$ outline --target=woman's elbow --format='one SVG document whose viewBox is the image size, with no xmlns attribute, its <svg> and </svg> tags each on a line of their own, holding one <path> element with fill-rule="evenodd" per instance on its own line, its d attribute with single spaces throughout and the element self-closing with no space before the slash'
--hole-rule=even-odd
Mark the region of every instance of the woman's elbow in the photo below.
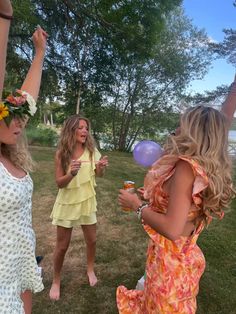
<svg viewBox="0 0 236 314">
<path fill-rule="evenodd" d="M 98 170 L 96 169 L 95 173 L 96 177 L 102 177 L 104 174 L 104 172 L 100 170 Z"/>
<path fill-rule="evenodd" d="M 59 189 L 66 187 L 65 186 L 63 183 L 57 180 L 56 179 L 56 184 Z"/>
<path fill-rule="evenodd" d="M 177 240 L 181 237 L 182 234 L 183 233 L 177 230 L 172 230 L 167 232 L 166 231 L 165 237 L 170 240 L 172 241 L 176 241 Z"/>
<path fill-rule="evenodd" d="M 165 226 L 165 235 L 169 240 L 174 241 L 178 240 L 183 234 L 184 233 L 185 225 L 185 220 L 179 221 L 176 220 L 171 217 L 167 222 Z"/>
<path fill-rule="evenodd" d="M 166 238 L 172 241 L 175 241 L 179 239 L 180 235 L 173 235 L 171 234 L 165 237 L 168 237 Z"/>
</svg>

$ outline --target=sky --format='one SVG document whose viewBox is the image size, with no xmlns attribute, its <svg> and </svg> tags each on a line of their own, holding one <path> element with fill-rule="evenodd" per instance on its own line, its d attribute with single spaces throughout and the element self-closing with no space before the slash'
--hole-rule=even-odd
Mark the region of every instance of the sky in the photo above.
<svg viewBox="0 0 236 314">
<path fill-rule="evenodd" d="M 224 37 L 223 29 L 231 28 L 236 30 L 236 7 L 233 6 L 233 0 L 183 0 L 183 6 L 185 13 L 192 21 L 193 25 L 197 26 L 200 29 L 204 29 L 210 38 L 217 42 L 223 41 Z M 199 92 L 200 93 L 206 90 L 214 90 L 218 86 L 225 84 L 226 85 L 230 85 L 234 78 L 236 72 L 236 68 L 223 59 L 212 62 L 212 67 L 204 78 L 203 80 L 196 80 L 192 82 L 188 90 L 193 93 Z"/>
</svg>

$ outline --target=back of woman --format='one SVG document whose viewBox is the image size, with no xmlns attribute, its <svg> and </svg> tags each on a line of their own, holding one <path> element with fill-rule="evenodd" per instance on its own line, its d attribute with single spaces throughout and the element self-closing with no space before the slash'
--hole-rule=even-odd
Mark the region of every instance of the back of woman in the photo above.
<svg viewBox="0 0 236 314">
<path fill-rule="evenodd" d="M 188 110 L 181 116 L 180 127 L 176 135 L 170 137 L 166 143 L 164 156 L 154 164 L 145 178 L 144 193 L 145 204 L 137 195 L 130 195 L 124 191 L 120 190 L 119 203 L 123 206 L 133 208 L 141 219 L 145 230 L 150 238 L 147 254 L 146 269 L 146 279 L 143 291 L 133 290 L 127 290 L 123 285 L 117 288 L 117 302 L 119 313 L 176 313 L 180 314 L 195 313 L 197 307 L 196 298 L 199 288 L 199 281 L 205 269 L 205 258 L 197 244 L 197 240 L 201 232 L 211 221 L 213 217 L 223 218 L 223 208 L 228 207 L 233 195 L 231 172 L 231 163 L 227 152 L 228 144 L 228 121 L 224 114 L 210 107 L 199 106 Z"/>
</svg>

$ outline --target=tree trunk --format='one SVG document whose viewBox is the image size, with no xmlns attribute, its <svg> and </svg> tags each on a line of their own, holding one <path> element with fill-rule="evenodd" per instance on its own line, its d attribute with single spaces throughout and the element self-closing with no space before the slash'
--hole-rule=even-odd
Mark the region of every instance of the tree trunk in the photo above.
<svg viewBox="0 0 236 314">
<path fill-rule="evenodd" d="M 50 114 L 51 126 L 55 125 L 54 124 L 53 119 L 53 114 L 52 113 Z"/>
<path fill-rule="evenodd" d="M 80 110 L 80 100 L 81 90 L 79 87 L 78 94 L 78 95 L 76 107 L 76 114 L 79 114 Z"/>
<path fill-rule="evenodd" d="M 47 114 L 45 112 L 43 115 L 44 120 L 44 124 L 47 125 Z"/>
</svg>

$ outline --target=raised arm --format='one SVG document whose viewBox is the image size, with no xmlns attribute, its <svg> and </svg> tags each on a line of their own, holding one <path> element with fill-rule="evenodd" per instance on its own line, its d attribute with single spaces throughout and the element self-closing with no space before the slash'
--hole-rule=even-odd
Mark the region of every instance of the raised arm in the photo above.
<svg viewBox="0 0 236 314">
<path fill-rule="evenodd" d="M 229 121 L 230 126 L 233 120 L 234 115 L 236 108 L 236 74 L 234 80 L 234 81 L 231 85 L 230 89 L 225 101 L 224 102 L 221 109 L 225 114 L 228 117 Z"/>
<path fill-rule="evenodd" d="M 7 47 L 9 30 L 13 12 L 12 6 L 10 0 L 0 0 L 0 99 L 1 101 L 3 88 L 5 74 L 6 60 Z"/>
<path fill-rule="evenodd" d="M 35 55 L 29 70 L 25 79 L 21 87 L 21 90 L 28 92 L 35 100 L 36 101 L 38 97 L 41 81 L 42 72 L 44 57 L 46 49 L 46 44 L 48 35 L 47 34 L 41 27 L 38 27 L 34 33 L 32 37 L 35 49 Z"/>
</svg>

